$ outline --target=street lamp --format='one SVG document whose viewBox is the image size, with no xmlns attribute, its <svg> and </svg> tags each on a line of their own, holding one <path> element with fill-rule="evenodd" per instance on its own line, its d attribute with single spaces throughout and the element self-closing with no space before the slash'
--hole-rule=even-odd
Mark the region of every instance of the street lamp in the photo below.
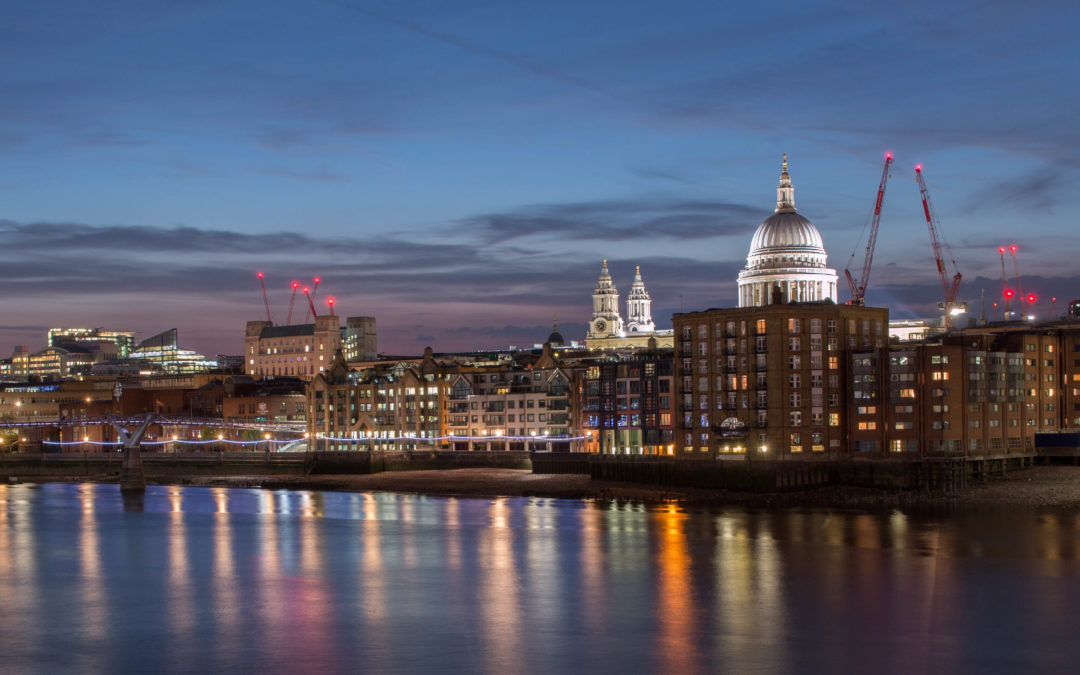
<svg viewBox="0 0 1080 675">
<path fill-rule="evenodd" d="M 264 433 L 264 439 L 266 442 L 266 454 L 269 455 L 270 453 L 270 444 L 271 434 L 269 433 Z"/>
</svg>

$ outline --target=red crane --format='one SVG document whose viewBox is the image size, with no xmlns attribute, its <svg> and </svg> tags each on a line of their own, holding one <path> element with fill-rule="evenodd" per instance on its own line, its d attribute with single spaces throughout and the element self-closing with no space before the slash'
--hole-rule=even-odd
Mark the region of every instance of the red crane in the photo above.
<svg viewBox="0 0 1080 675">
<path fill-rule="evenodd" d="M 849 270 L 845 268 L 845 275 L 849 284 L 852 298 L 850 305 L 864 306 L 865 295 L 869 280 L 871 268 L 878 232 L 883 201 L 890 166 L 893 158 L 891 153 L 886 153 L 884 166 L 875 202 L 862 271 L 858 281 L 855 280 Z"/>
<path fill-rule="evenodd" d="M 291 295 L 288 313 L 286 325 L 291 325 L 291 318 L 293 310 L 295 299 L 296 294 L 299 287 L 299 282 L 295 281 L 291 282 L 292 293 Z"/>
<path fill-rule="evenodd" d="M 313 279 L 313 286 L 311 290 L 311 299 L 313 300 L 317 293 L 318 286 L 321 282 L 321 277 L 315 276 Z M 313 307 L 310 311 L 312 312 L 312 316 L 315 316 Z M 307 309 L 305 312 L 305 321 L 306 319 L 306 315 Z"/>
<path fill-rule="evenodd" d="M 956 271 L 950 283 L 942 253 L 942 247 L 939 237 L 936 220 L 922 172 L 922 164 L 917 164 L 915 168 L 917 182 L 920 190 L 924 212 L 931 238 L 937 267 L 944 292 L 944 302 L 941 306 L 944 311 L 945 328 L 949 328 L 953 315 L 966 311 L 964 307 L 956 302 L 962 276 L 957 267 L 955 259 L 951 261 L 953 267 Z"/>
<path fill-rule="evenodd" d="M 1023 309 L 1023 304 L 1025 297 L 1023 293 L 1017 258 L 1016 256 L 1018 248 L 1015 244 L 1009 246 L 1009 250 L 1012 256 L 1016 281 L 1017 287 L 1017 292 L 1021 302 L 1021 306 Z M 1020 318 L 1026 318 L 1026 310 L 1022 309 L 1022 310 L 1021 314 L 1025 315 Z"/>
<path fill-rule="evenodd" d="M 1003 297 L 1005 306 L 1004 319 L 1009 321 L 1010 309 L 1010 301 L 1012 296 L 1007 286 L 1007 279 L 1004 256 L 1005 252 L 1005 247 L 999 247 L 999 251 L 1001 262 Z"/>
<path fill-rule="evenodd" d="M 263 294 L 267 317 L 268 322 L 273 323 L 270 310 L 267 293 L 264 281 L 264 274 L 260 270 L 257 274 Z"/>
<path fill-rule="evenodd" d="M 311 295 L 309 287 L 305 286 L 302 291 L 308 301 L 309 307 L 313 317 L 317 317 L 317 315 L 313 301 Z"/>
</svg>

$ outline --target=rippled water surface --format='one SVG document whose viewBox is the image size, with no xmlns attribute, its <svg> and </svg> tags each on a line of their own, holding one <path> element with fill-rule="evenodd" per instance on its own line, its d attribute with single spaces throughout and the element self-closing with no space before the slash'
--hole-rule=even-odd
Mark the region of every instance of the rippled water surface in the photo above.
<svg viewBox="0 0 1080 675">
<path fill-rule="evenodd" d="M 495 673 L 720 672 L 1078 672 L 1080 663 L 1080 515 L 1003 512 L 926 517 L 810 511 L 684 511 L 677 507 L 602 506 L 574 501 L 533 499 L 460 499 L 397 495 L 151 487 L 143 498 L 124 501 L 115 485 L 56 484 L 0 486 L 0 671 L 7 672 L 478 672 Z"/>
</svg>

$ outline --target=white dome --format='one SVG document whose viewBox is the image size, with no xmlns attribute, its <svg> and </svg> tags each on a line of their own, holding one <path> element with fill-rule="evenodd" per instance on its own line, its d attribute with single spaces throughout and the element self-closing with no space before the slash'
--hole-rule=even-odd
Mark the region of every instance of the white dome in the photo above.
<svg viewBox="0 0 1080 675">
<path fill-rule="evenodd" d="M 739 306 L 763 306 L 775 302 L 803 302 L 836 301 L 837 273 L 827 267 L 827 256 L 821 235 L 810 221 L 796 212 L 793 189 L 787 167 L 785 154 L 777 192 L 776 211 L 759 225 L 753 236 L 745 268 L 739 274 Z"/>
<path fill-rule="evenodd" d="M 825 254 L 822 237 L 817 229 L 809 220 L 795 212 L 778 212 L 766 219 L 757 229 L 751 242 L 750 256 L 772 253 L 816 253 Z"/>
</svg>

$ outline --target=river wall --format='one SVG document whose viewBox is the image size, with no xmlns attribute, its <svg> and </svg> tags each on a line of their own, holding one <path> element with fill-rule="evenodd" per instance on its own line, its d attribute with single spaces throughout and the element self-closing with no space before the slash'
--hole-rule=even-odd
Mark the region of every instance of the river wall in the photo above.
<svg viewBox="0 0 1080 675">
<path fill-rule="evenodd" d="M 533 473 L 556 473 L 589 475 L 591 479 L 632 482 L 674 486 L 759 492 L 840 485 L 871 488 L 948 492 L 966 487 L 972 482 L 1000 476 L 1009 471 L 1032 466 L 1034 457 L 1030 455 L 983 458 L 944 458 L 817 460 L 713 460 L 655 456 L 627 456 L 578 453 L 533 453 Z"/>
<path fill-rule="evenodd" d="M 363 474 L 391 471 L 472 468 L 488 467 L 530 470 L 531 464 L 528 452 L 485 452 L 405 451 L 399 452 L 358 451 L 348 452 L 283 453 L 279 454 L 211 452 L 169 453 L 142 453 L 143 472 L 148 479 L 174 479 L 188 477 L 264 475 L 301 476 L 316 474 Z M 0 455 L 0 478 L 84 478 L 106 479 L 119 476 L 123 453 L 14 453 Z"/>
<path fill-rule="evenodd" d="M 884 489 L 949 492 L 989 478 L 1032 465 L 1034 457 L 1029 455 L 983 458 L 937 458 L 761 461 L 744 459 L 712 460 L 657 456 L 598 455 L 585 453 L 405 451 L 399 452 L 357 451 L 271 454 L 214 452 L 170 453 L 143 453 L 142 464 L 147 479 L 168 480 L 212 476 L 294 476 L 368 474 L 386 471 L 441 470 L 468 468 L 500 468 L 530 470 L 538 474 L 581 474 L 594 480 L 755 492 L 794 490 L 839 485 Z M 29 454 L 0 454 L 0 479 L 112 479 L 120 476 L 122 453 L 97 453 Z"/>
</svg>

